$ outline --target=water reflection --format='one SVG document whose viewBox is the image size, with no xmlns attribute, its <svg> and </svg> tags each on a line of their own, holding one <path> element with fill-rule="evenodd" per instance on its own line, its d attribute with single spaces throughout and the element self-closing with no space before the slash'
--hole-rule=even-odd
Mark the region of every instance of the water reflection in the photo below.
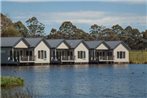
<svg viewBox="0 0 147 98">
<path fill-rule="evenodd" d="M 32 92 L 39 98 L 70 98 L 80 97 L 85 98 L 116 98 L 146 98 L 147 96 L 147 66 L 145 65 L 92 65 L 84 64 L 82 65 L 76 65 L 70 66 L 72 65 L 52 66 L 47 65 L 39 66 L 28 66 L 2 67 L 2 75 L 6 75 L 19 76 L 25 79 L 25 87 L 23 88 L 28 88 Z M 133 72 L 135 74 L 130 74 Z"/>
<path fill-rule="evenodd" d="M 113 64 L 112 66 L 115 68 L 128 68 L 128 64 Z"/>
</svg>

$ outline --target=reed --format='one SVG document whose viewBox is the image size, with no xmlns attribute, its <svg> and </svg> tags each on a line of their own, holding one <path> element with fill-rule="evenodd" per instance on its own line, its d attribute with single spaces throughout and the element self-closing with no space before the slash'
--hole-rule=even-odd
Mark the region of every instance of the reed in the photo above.
<svg viewBox="0 0 147 98">
<path fill-rule="evenodd" d="M 6 76 L 2 76 L 1 79 L 1 83 L 0 81 L 1 87 L 12 87 L 15 86 L 13 87 L 18 86 L 23 86 L 24 84 L 24 80 L 22 78 L 18 77 Z"/>
<path fill-rule="evenodd" d="M 130 63 L 139 64 L 146 64 L 147 62 L 147 50 L 141 50 L 135 51 L 137 50 L 131 50 L 133 51 L 129 51 L 129 55 Z"/>
</svg>

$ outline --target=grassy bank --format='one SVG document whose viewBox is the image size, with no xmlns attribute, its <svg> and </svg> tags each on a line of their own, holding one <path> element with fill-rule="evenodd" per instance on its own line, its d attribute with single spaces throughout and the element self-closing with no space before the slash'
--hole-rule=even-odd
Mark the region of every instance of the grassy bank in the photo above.
<svg viewBox="0 0 147 98">
<path fill-rule="evenodd" d="M 140 51 L 130 51 L 129 54 L 130 63 L 140 64 L 144 64 L 147 63 L 147 51 L 143 50 L 145 51 L 138 50 Z"/>
<path fill-rule="evenodd" d="M 18 77 L 2 76 L 1 79 L 1 83 L 0 81 L 1 87 L 9 87 L 22 86 L 24 85 L 24 80 Z"/>
</svg>

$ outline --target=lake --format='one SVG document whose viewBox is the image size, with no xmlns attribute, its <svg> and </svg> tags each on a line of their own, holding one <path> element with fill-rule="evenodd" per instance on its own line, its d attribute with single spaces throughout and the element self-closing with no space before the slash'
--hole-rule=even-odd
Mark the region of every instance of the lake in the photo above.
<svg viewBox="0 0 147 98">
<path fill-rule="evenodd" d="M 1 68 L 1 72 L 2 76 L 7 76 L 5 75 L 13 76 L 17 76 L 22 77 L 25 81 L 25 86 L 21 89 L 29 89 L 30 92 L 33 92 L 37 98 L 147 98 L 147 64 L 137 64 L 115 65 L 90 65 L 87 64 L 83 65 L 70 65 L 50 66 L 46 65 L 34 66 L 2 66 Z"/>
</svg>

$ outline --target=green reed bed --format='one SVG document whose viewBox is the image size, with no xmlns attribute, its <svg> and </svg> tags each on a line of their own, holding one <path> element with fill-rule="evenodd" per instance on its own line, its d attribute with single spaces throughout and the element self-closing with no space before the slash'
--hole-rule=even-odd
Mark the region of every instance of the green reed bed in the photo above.
<svg viewBox="0 0 147 98">
<path fill-rule="evenodd" d="M 129 55 L 130 63 L 141 64 L 146 64 L 147 62 L 147 49 L 146 51 L 144 50 L 140 50 L 136 51 L 129 51 Z"/>
<path fill-rule="evenodd" d="M 22 86 L 24 85 L 24 80 L 22 78 L 18 77 L 4 76 L 2 76 L 1 79 L 1 84 L 0 82 L 2 88 L 3 87 L 9 87 Z"/>
<path fill-rule="evenodd" d="M 29 89 L 25 89 L 25 91 L 23 88 L 24 84 L 24 80 L 22 78 L 18 77 L 6 76 L 2 76 L 1 79 L 0 83 L 1 85 L 1 97 L 4 98 L 36 98 L 33 93 L 31 93 Z"/>
</svg>

